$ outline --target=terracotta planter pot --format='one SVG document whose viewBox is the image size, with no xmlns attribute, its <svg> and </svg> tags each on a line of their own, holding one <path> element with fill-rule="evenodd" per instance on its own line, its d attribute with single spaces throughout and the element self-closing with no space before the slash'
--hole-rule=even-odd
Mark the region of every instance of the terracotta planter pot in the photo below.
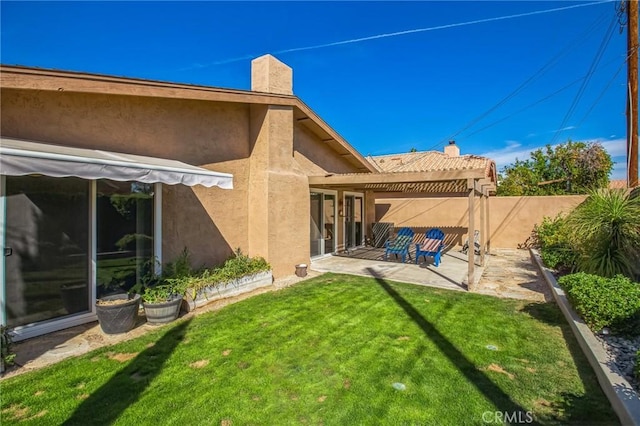
<svg viewBox="0 0 640 426">
<path fill-rule="evenodd" d="M 124 302 L 115 304 L 103 305 L 96 303 L 96 313 L 102 330 L 107 334 L 116 334 L 125 333 L 131 330 L 135 325 L 140 303 L 140 295 L 136 294 L 132 296 L 125 294 L 104 297 L 99 300 L 106 301 L 124 300 Z"/>
</svg>

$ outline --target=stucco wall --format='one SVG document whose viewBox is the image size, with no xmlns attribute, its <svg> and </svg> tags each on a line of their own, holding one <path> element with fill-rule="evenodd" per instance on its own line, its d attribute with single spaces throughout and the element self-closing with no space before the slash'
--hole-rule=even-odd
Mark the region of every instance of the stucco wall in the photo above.
<svg viewBox="0 0 640 426">
<path fill-rule="evenodd" d="M 317 136 L 303 125 L 296 123 L 294 130 L 294 136 L 293 155 L 296 165 L 296 169 L 301 171 L 305 176 L 322 175 L 329 173 L 354 173 L 358 171 L 353 165 L 338 154 Z M 344 250 L 344 217 L 339 215 L 337 216 L 336 251 Z M 342 206 L 344 201 L 344 191 L 341 190 L 336 193 L 336 200 L 338 206 Z M 306 238 L 308 241 L 310 237 L 307 232 L 307 235 L 300 235 L 300 238 Z"/>
<path fill-rule="evenodd" d="M 289 107 L 263 106 L 252 105 L 250 122 L 251 136 L 251 144 L 249 210 L 249 240 L 250 254 L 263 256 L 271 263 L 275 278 L 294 274 L 296 263 L 309 263 L 310 200 L 307 177 L 293 160 L 293 109 Z"/>
<path fill-rule="evenodd" d="M 294 130 L 294 150 L 293 155 L 296 162 L 307 176 L 318 175 L 322 175 L 328 172 L 337 173 L 353 173 L 357 171 L 353 165 L 339 155 L 324 142 L 301 124 L 296 123 Z"/>
<path fill-rule="evenodd" d="M 336 173 L 355 172 L 356 168 L 294 119 L 293 108 L 285 106 L 251 105 L 192 100 L 42 91 L 3 88 L 1 95 L 1 128 L 3 136 L 76 147 L 97 149 L 174 159 L 234 175 L 234 189 L 175 186 L 163 186 L 162 198 L 163 261 L 173 260 L 185 246 L 190 250 L 195 266 L 210 266 L 222 263 L 237 247 L 254 256 L 263 256 L 272 264 L 275 277 L 293 274 L 297 263 L 308 263 L 310 252 L 310 208 L 308 176 L 332 172 Z M 338 243 L 343 244 L 343 218 L 338 218 Z"/>
<path fill-rule="evenodd" d="M 392 222 L 396 227 L 407 226 L 422 228 L 440 227 L 445 231 L 451 244 L 460 246 L 468 236 L 468 199 L 463 197 L 457 198 L 397 198 L 377 193 L 376 198 L 376 222 Z M 515 248 L 529 237 L 535 224 L 540 223 L 545 216 L 555 217 L 558 213 L 566 213 L 572 210 L 586 198 L 585 196 L 551 196 L 547 197 L 490 197 L 490 214 L 491 246 L 495 248 Z M 476 229 L 480 228 L 479 200 L 476 200 L 475 207 Z"/>
<path fill-rule="evenodd" d="M 354 172 L 355 168 L 313 134 L 294 121 L 292 108 L 288 107 L 264 106 L 254 105 L 250 109 L 250 169 L 248 226 L 250 254 L 264 256 L 272 265 L 275 277 L 294 274 L 297 263 L 310 263 L 310 194 L 307 176 L 322 174 L 328 172 Z M 338 241 L 342 241 L 342 222 L 338 226 Z"/>
<path fill-rule="evenodd" d="M 247 105 L 139 97 L 1 89 L 1 135 L 75 147 L 99 149 L 174 159 L 234 175 L 234 190 L 208 189 L 203 187 L 165 186 L 163 192 L 163 260 L 171 260 L 187 245 L 195 264 L 213 265 L 224 261 L 237 246 L 247 251 L 247 210 L 249 135 L 248 118 L 249 110 Z"/>
</svg>

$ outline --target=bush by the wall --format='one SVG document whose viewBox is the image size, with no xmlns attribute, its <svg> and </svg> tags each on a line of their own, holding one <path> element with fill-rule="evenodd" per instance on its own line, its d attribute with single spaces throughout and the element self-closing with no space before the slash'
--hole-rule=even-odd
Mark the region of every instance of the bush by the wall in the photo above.
<svg viewBox="0 0 640 426">
<path fill-rule="evenodd" d="M 214 268 L 206 268 L 196 273 L 192 273 L 170 278 L 166 278 L 166 282 L 178 289 L 185 292 L 189 291 L 193 297 L 200 290 L 206 287 L 222 285 L 243 277 L 253 275 L 271 270 L 271 266 L 263 257 L 250 257 L 242 253 L 239 247 L 235 252 L 222 266 Z"/>
<path fill-rule="evenodd" d="M 602 276 L 609 277 L 622 274 L 632 279 L 638 279 L 640 275 L 640 211 L 640 197 L 632 196 L 628 191 L 611 189 L 600 189 L 591 192 L 589 197 L 568 216 L 567 221 L 568 228 L 579 242 L 576 246 L 579 255 L 577 261 L 577 270 Z"/>
<path fill-rule="evenodd" d="M 16 354 L 12 352 L 11 348 L 12 344 L 12 337 L 7 326 L 3 325 L 0 325 L 0 356 L 3 368 L 13 365 L 15 361 Z"/>
<path fill-rule="evenodd" d="M 609 327 L 612 331 L 624 334 L 640 334 L 640 285 L 621 275 L 617 275 L 613 278 L 606 278 L 581 272 L 574 274 L 563 276 L 558 281 L 560 285 L 565 291 L 569 300 L 577 312 L 589 326 L 593 330 L 597 332 L 604 327 Z"/>
<path fill-rule="evenodd" d="M 577 257 L 576 252 L 572 246 L 573 239 L 567 226 L 567 219 L 561 215 L 559 215 L 554 218 L 544 217 L 542 223 L 534 227 L 534 246 L 539 248 L 542 259 L 546 266 L 550 268 L 567 272 L 574 270 L 575 264 Z"/>
</svg>

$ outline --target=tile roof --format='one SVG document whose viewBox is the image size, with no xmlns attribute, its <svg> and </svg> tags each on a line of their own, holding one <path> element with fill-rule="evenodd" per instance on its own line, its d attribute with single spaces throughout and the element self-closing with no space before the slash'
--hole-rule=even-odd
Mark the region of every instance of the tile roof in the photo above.
<svg viewBox="0 0 640 426">
<path fill-rule="evenodd" d="M 452 157 L 441 152 L 435 151 L 423 151 L 398 154 L 392 154 L 376 156 L 367 156 L 366 159 L 374 165 L 380 172 L 419 172 L 453 170 L 480 169 L 485 169 L 488 177 L 495 179 L 493 175 L 495 168 L 495 163 L 489 158 L 473 155 L 464 155 Z"/>
</svg>

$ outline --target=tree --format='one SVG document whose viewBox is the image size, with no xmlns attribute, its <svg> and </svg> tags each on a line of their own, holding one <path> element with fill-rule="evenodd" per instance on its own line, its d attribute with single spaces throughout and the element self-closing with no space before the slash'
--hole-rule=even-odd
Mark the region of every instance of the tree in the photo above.
<svg viewBox="0 0 640 426">
<path fill-rule="evenodd" d="M 522 161 L 517 160 L 512 164 L 504 167 L 498 179 L 497 195 L 550 195 L 583 194 L 595 189 L 607 187 L 609 182 L 609 177 L 613 164 L 610 156 L 599 143 L 569 142 L 555 146 L 547 145 L 530 153 L 530 159 Z"/>
</svg>

